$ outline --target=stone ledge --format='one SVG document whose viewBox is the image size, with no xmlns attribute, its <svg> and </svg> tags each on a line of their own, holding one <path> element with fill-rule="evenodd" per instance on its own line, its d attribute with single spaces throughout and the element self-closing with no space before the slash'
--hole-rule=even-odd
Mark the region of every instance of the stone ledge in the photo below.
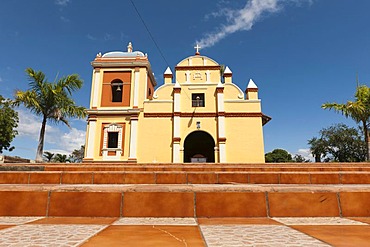
<svg viewBox="0 0 370 247">
<path fill-rule="evenodd" d="M 69 192 L 313 192 L 311 193 L 320 192 L 370 192 L 370 185 L 365 184 L 363 185 L 354 184 L 344 185 L 300 185 L 278 184 L 274 185 L 260 184 L 233 184 L 229 185 L 201 184 L 177 184 L 175 185 L 171 184 L 167 185 L 151 184 L 130 184 L 118 185 L 112 184 L 106 185 L 76 184 L 66 185 L 62 184 L 54 185 L 41 185 L 37 184 L 23 185 L 13 184 L 15 185 L 3 184 L 0 187 L 0 191 L 34 191 Z"/>
</svg>

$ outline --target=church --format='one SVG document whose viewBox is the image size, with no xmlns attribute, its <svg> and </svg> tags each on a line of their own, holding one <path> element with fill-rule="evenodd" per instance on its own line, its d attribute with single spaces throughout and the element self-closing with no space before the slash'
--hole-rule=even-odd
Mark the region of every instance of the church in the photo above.
<svg viewBox="0 0 370 247">
<path fill-rule="evenodd" d="M 91 64 L 93 68 L 90 107 L 88 111 L 87 130 L 84 162 L 174 163 L 264 163 L 264 152 L 263 127 L 271 118 L 263 114 L 261 108 L 261 101 L 258 97 L 258 86 L 250 79 L 244 92 L 233 82 L 231 69 L 221 65 L 209 57 L 201 55 L 197 44 L 195 55 L 185 58 L 174 67 L 174 72 L 168 67 L 163 73 L 164 83 L 157 86 L 147 55 L 140 51 L 134 51 L 131 42 L 127 45 L 127 51 L 114 51 L 103 54 L 99 53 Z"/>
</svg>

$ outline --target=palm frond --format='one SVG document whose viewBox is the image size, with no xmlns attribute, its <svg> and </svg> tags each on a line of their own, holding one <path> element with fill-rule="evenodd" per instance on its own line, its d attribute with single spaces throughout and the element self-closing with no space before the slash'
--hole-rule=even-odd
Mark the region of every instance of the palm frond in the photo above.
<svg viewBox="0 0 370 247">
<path fill-rule="evenodd" d="M 36 71 L 31 68 L 27 68 L 26 71 L 27 75 L 28 73 L 29 84 L 31 88 L 31 90 L 37 91 L 41 91 L 41 87 L 42 88 L 45 81 L 45 75 L 44 73 L 40 71 Z"/>
<path fill-rule="evenodd" d="M 21 102 L 25 107 L 38 115 L 40 115 L 43 111 L 42 106 L 39 101 L 36 93 L 34 92 L 36 91 L 20 91 L 20 90 L 16 92 L 15 97 L 14 104 L 18 106 L 19 106 Z"/>
<path fill-rule="evenodd" d="M 68 92 L 69 95 L 73 94 L 71 93 L 81 88 L 83 84 L 83 82 L 79 77 L 79 75 L 75 74 L 71 74 L 73 75 L 69 75 L 58 80 L 57 86 L 60 87 L 63 91 Z"/>
</svg>

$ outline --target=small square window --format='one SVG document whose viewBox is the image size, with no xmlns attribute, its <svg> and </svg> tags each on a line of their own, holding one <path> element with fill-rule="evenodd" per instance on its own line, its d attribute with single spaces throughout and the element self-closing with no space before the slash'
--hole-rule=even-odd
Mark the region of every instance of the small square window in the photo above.
<svg viewBox="0 0 370 247">
<path fill-rule="evenodd" d="M 192 107 L 205 107 L 205 97 L 204 93 L 196 93 L 192 94 Z"/>
<path fill-rule="evenodd" d="M 118 132 L 108 132 L 108 148 L 117 148 L 118 146 Z"/>
</svg>

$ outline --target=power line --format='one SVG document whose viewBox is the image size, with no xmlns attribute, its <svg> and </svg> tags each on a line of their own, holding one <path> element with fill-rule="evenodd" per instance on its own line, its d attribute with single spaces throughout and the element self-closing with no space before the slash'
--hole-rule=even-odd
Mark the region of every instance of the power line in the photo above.
<svg viewBox="0 0 370 247">
<path fill-rule="evenodd" d="M 130 1 L 132 4 L 136 12 L 143 24 L 147 31 L 149 35 L 156 47 L 158 51 L 169 68 L 169 64 L 163 54 L 157 43 L 154 38 L 145 22 L 139 12 L 133 1 L 134 0 L 130 0 Z"/>
</svg>

